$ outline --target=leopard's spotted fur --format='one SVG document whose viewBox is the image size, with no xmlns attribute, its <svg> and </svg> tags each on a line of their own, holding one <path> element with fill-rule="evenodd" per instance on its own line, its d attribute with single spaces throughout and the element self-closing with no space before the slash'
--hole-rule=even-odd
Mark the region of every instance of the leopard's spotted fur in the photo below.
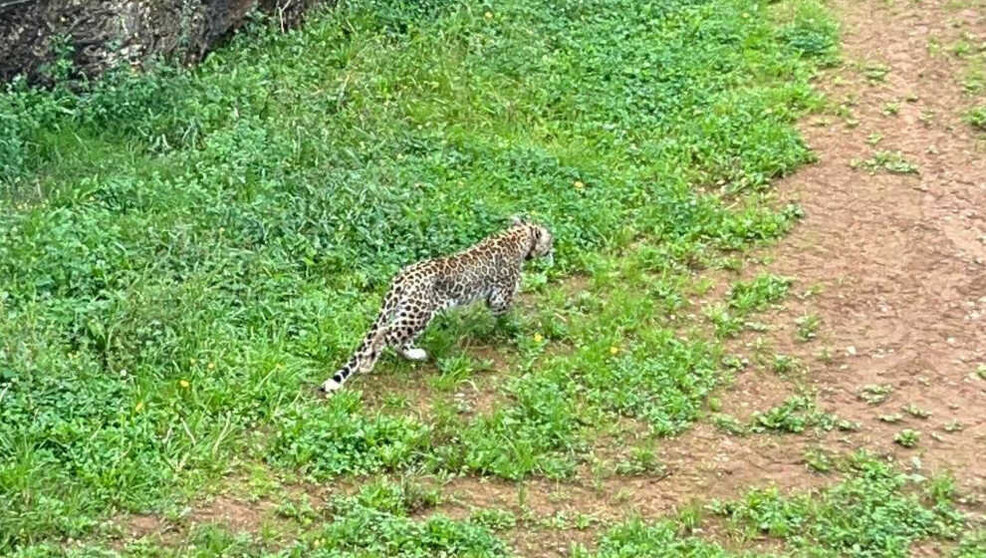
<svg viewBox="0 0 986 558">
<path fill-rule="evenodd" d="M 404 357 L 413 360 L 424 360 L 427 356 L 424 350 L 414 346 L 414 342 L 435 315 L 444 310 L 484 299 L 494 315 L 507 312 L 519 286 L 523 262 L 534 257 L 551 256 L 553 249 L 553 236 L 543 226 L 515 219 L 511 227 L 482 241 L 469 249 L 450 256 L 424 261 L 406 267 L 395 277 L 385 298 L 379 315 L 348 362 L 320 386 L 323 392 L 336 391 L 355 372 L 370 372 L 384 347 L 391 346 Z"/>
</svg>

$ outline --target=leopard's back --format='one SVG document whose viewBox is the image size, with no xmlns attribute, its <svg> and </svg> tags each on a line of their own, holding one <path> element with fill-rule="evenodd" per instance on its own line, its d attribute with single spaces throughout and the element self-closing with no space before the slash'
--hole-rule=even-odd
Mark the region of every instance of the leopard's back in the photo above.
<svg viewBox="0 0 986 558">
<path fill-rule="evenodd" d="M 490 292 L 518 278 L 524 261 L 522 250 L 524 243 L 517 231 L 509 231 L 486 239 L 482 242 L 454 255 L 417 262 L 402 269 L 392 282 L 393 296 L 423 298 L 430 300 L 436 308 L 445 309 L 469 304 L 489 296 Z"/>
</svg>

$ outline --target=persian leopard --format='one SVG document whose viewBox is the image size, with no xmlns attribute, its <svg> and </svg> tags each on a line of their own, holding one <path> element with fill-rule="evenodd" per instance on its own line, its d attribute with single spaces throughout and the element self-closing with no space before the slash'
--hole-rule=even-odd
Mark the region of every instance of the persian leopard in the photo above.
<svg viewBox="0 0 986 558">
<path fill-rule="evenodd" d="M 484 300 L 494 315 L 501 315 L 507 312 L 519 287 L 523 262 L 538 257 L 553 257 L 553 236 L 545 227 L 516 218 L 509 228 L 485 239 L 472 247 L 453 255 L 419 262 L 402 269 L 392 282 L 384 300 L 380 313 L 347 363 L 321 385 L 320 390 L 326 394 L 338 390 L 354 372 L 370 372 L 384 348 L 389 345 L 408 360 L 421 361 L 427 358 L 426 351 L 415 346 L 415 341 L 436 314 L 445 310 Z"/>
</svg>

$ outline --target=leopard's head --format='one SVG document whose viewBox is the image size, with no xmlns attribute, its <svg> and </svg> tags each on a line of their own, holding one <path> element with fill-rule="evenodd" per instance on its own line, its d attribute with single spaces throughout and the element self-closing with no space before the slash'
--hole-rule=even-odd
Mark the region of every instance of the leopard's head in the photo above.
<svg viewBox="0 0 986 558">
<path fill-rule="evenodd" d="M 513 226 L 523 228 L 529 236 L 530 242 L 529 247 L 525 255 L 525 259 L 532 259 L 538 257 L 546 257 L 550 263 L 552 263 L 554 250 L 553 241 L 553 236 L 547 228 L 539 224 L 524 220 L 518 217 L 513 217 Z"/>
</svg>

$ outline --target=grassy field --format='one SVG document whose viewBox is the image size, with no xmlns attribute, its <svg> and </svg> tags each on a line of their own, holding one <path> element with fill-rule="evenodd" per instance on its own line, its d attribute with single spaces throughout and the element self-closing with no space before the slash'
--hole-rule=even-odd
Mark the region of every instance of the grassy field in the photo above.
<svg viewBox="0 0 986 558">
<path fill-rule="evenodd" d="M 261 20 L 193 71 L 159 67 L 139 76 L 124 70 L 80 91 L 36 91 L 15 83 L 0 101 L 0 554 L 19 556 L 132 554 L 143 555 L 510 555 L 503 531 L 545 528 L 534 520 L 496 509 L 477 509 L 465 520 L 424 513 L 443 500 L 438 478 L 569 479 L 579 475 L 659 475 L 654 445 L 685 430 L 710 408 L 709 397 L 737 365 L 722 343 L 787 294 L 791 280 L 766 274 L 739 281 L 746 250 L 782 236 L 801 212 L 774 199 L 769 182 L 811 160 L 792 123 L 822 102 L 808 84 L 813 73 L 836 56 L 836 27 L 816 0 L 513 1 L 484 5 L 431 1 L 413 3 L 356 1 L 314 15 L 301 30 L 282 35 Z M 518 212 L 549 224 L 557 239 L 556 266 L 528 269 L 523 305 L 499 322 L 478 308 L 436 321 L 422 343 L 435 360 L 420 367 L 389 357 L 327 402 L 313 388 L 344 360 L 372 318 L 389 277 L 404 264 L 464 247 L 503 226 Z M 947 478 L 919 485 L 871 456 L 859 455 L 838 464 L 843 480 L 812 500 L 759 490 L 740 501 L 714 504 L 710 512 L 730 533 L 770 532 L 782 551 L 818 555 L 903 556 L 914 539 L 959 536 L 962 526 Z M 115 519 L 142 513 L 174 518 L 203 492 L 221 491 L 232 479 L 249 479 L 257 497 L 276 500 L 281 523 L 260 533 L 235 534 L 216 526 L 193 525 L 177 540 L 122 540 Z M 695 529 L 701 513 L 599 525 L 595 544 L 572 548 L 577 556 L 734 555 Z M 736 427 L 775 431 L 840 426 L 802 397 Z M 307 508 L 274 487 L 291 484 L 359 486 L 317 509 Z M 726 298 L 695 320 L 693 301 L 721 286 Z M 724 270 L 725 285 L 693 280 L 700 269 Z M 483 401 L 458 397 L 467 384 L 484 395 Z M 975 548 L 974 532 L 955 548 Z"/>
</svg>

